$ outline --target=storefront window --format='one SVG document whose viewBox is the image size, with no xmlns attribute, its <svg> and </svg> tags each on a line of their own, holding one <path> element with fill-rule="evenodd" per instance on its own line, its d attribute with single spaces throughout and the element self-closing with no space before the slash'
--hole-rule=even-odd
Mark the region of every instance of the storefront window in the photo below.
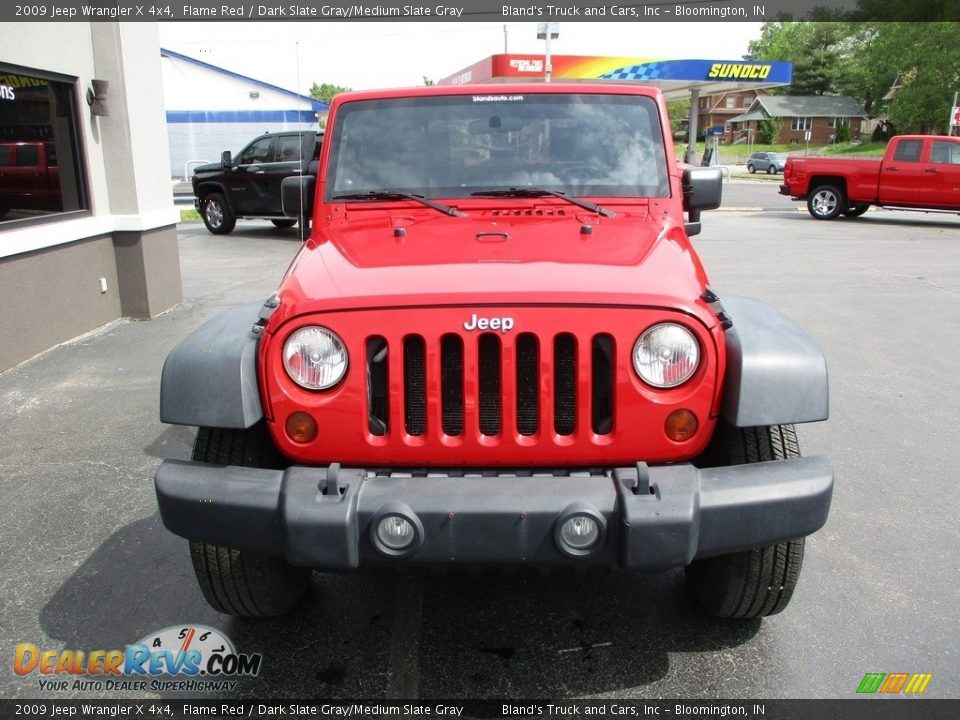
<svg viewBox="0 0 960 720">
<path fill-rule="evenodd" d="M 11 224 L 36 218 L 86 209 L 88 205 L 84 186 L 80 151 L 75 82 L 69 78 L 0 63 L 0 229 Z"/>
</svg>

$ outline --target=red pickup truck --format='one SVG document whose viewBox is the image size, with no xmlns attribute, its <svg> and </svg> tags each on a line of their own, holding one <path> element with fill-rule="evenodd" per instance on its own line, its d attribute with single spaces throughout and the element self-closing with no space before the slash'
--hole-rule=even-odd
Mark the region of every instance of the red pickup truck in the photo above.
<svg viewBox="0 0 960 720">
<path fill-rule="evenodd" d="M 784 182 L 780 187 L 780 194 L 806 200 L 809 212 L 815 219 L 830 220 L 842 214 L 849 217 L 860 216 L 872 205 L 898 209 L 918 209 L 928 211 L 960 212 L 960 137 L 934 136 L 905 136 L 893 137 L 882 161 L 861 159 L 788 158 L 784 171 Z"/>
<path fill-rule="evenodd" d="M 54 142 L 0 142 L 0 219 L 4 218 L 11 210 L 34 210 L 63 211 L 63 205 Z"/>
</svg>

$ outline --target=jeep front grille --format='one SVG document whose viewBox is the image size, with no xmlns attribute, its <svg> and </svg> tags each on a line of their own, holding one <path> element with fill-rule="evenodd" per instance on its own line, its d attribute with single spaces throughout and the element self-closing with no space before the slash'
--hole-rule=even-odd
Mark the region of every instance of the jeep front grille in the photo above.
<svg viewBox="0 0 960 720">
<path fill-rule="evenodd" d="M 402 408 L 403 430 L 410 437 L 424 437 L 432 426 L 427 414 L 437 411 L 440 432 L 451 438 L 461 437 L 470 429 L 487 438 L 515 435 L 532 439 L 541 432 L 563 437 L 576 434 L 578 422 L 589 423 L 592 433 L 602 437 L 613 432 L 616 364 L 613 338 L 606 334 L 581 337 L 566 332 L 544 337 L 527 332 L 513 334 L 489 332 L 478 335 L 443 334 L 433 345 L 421 335 L 408 335 L 392 346 L 382 335 L 366 338 L 368 429 L 374 437 L 392 434 L 390 403 L 399 403 Z M 401 360 L 389 358 L 392 352 L 398 352 Z M 589 400 L 589 410 L 580 407 Z M 430 397 L 432 387 L 437 397 Z"/>
</svg>

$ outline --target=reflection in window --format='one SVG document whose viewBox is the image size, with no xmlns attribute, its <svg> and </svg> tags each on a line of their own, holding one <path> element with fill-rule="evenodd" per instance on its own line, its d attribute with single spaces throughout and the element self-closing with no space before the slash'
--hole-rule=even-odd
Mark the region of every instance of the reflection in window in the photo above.
<svg viewBox="0 0 960 720">
<path fill-rule="evenodd" d="M 73 82 L 60 80 L 36 71 L 0 64 L 0 224 L 83 209 L 87 206 L 80 174 L 77 115 Z"/>
</svg>

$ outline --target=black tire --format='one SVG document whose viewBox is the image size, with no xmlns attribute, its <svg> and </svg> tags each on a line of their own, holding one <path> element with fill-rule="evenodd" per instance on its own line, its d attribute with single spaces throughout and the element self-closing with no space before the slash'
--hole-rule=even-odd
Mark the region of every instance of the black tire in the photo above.
<svg viewBox="0 0 960 720">
<path fill-rule="evenodd" d="M 777 170 L 775 166 L 771 164 L 772 165 L 768 165 L 767 172 L 768 175 L 776 174 Z"/>
<path fill-rule="evenodd" d="M 285 614 L 297 603 L 307 586 L 312 570 L 289 565 L 285 560 L 198 541 L 190 541 L 191 558 L 199 586 L 207 602 L 219 612 L 239 617 L 271 617 Z M 263 422 L 247 430 L 200 428 L 194 445 L 193 459 L 202 462 L 258 467 L 276 468 L 284 466 L 284 460 L 274 446 Z"/>
<path fill-rule="evenodd" d="M 750 174 L 754 174 L 756 171 L 755 166 L 752 164 L 747 164 L 747 169 Z"/>
<path fill-rule="evenodd" d="M 708 613 L 716 617 L 748 619 L 769 616 L 780 612 L 788 605 L 798 581 L 803 559 L 805 539 L 799 538 L 749 550 L 695 561 L 686 568 L 687 584 L 693 594 Z M 767 427 L 743 428 L 718 427 L 714 453 L 725 455 L 729 464 L 742 464 L 797 457 L 801 454 L 793 425 Z"/>
<path fill-rule="evenodd" d="M 845 209 L 847 204 L 844 192 L 835 185 L 821 185 L 810 189 L 807 199 L 807 205 L 809 214 L 819 220 L 831 220 L 835 218 Z"/>
<path fill-rule="evenodd" d="M 212 193 L 205 196 L 201 202 L 201 216 L 206 227 L 213 234 L 229 234 L 235 228 L 236 218 L 222 194 Z"/>
<path fill-rule="evenodd" d="M 858 203 L 850 206 L 845 209 L 842 214 L 847 217 L 858 217 L 864 214 L 869 209 L 869 205 L 864 203 Z"/>
<path fill-rule="evenodd" d="M 280 229 L 285 229 L 293 227 L 297 221 L 294 219 L 272 219 L 271 221 L 274 225 L 276 227 Z"/>
</svg>

